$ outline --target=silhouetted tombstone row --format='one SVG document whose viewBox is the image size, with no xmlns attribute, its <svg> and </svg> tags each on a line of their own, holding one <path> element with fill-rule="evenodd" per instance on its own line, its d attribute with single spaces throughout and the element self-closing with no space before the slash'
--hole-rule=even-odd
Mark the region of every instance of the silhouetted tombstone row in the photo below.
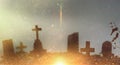
<svg viewBox="0 0 120 65">
<path fill-rule="evenodd" d="M 22 54 L 26 53 L 24 50 L 24 48 L 28 47 L 26 46 L 25 46 L 21 41 L 20 46 L 16 47 L 16 49 L 20 50 L 17 52 L 14 51 L 14 48 L 12 39 L 9 40 L 4 40 L 3 43 L 3 58 L 5 59 L 12 58 L 17 56 L 17 54 Z M 36 25 L 34 30 L 33 28 L 32 30 L 36 32 L 36 38 L 33 45 L 34 45 L 33 48 L 33 50 L 29 53 L 33 56 L 37 56 L 36 55 L 42 56 L 43 54 L 47 54 L 46 50 L 44 49 L 41 42 L 39 38 L 39 31 L 43 30 Z M 74 33 L 69 35 L 68 38 L 68 49 L 67 47 L 68 53 L 80 53 L 82 55 L 83 55 L 85 54 L 83 54 L 79 52 L 79 33 L 77 32 Z M 114 55 L 112 53 L 112 43 L 108 41 L 105 41 L 103 44 L 101 49 L 103 50 L 101 51 L 103 56 L 103 57 L 107 57 L 111 58 L 113 56 L 114 58 Z M 81 52 L 85 52 L 86 54 L 85 55 L 88 56 L 92 56 L 90 54 L 91 52 L 95 52 L 95 49 L 90 47 L 90 41 L 86 41 L 86 47 L 85 48 L 81 48 L 80 50 Z"/>
</svg>

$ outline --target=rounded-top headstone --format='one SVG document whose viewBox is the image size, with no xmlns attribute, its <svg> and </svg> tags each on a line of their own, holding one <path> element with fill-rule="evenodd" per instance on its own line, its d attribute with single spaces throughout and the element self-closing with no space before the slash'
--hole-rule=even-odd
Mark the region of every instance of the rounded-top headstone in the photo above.
<svg viewBox="0 0 120 65">
<path fill-rule="evenodd" d="M 106 42 L 103 42 L 102 47 L 102 52 L 103 56 L 107 57 L 105 56 L 111 56 L 112 54 L 112 43 L 108 41 L 104 41 Z"/>
</svg>

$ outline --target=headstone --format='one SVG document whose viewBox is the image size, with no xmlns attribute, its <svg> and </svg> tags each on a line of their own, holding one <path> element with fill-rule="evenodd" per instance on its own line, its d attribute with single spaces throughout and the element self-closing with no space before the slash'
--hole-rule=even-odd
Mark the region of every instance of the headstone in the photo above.
<svg viewBox="0 0 120 65">
<path fill-rule="evenodd" d="M 16 55 L 14 49 L 13 43 L 12 39 L 8 39 L 10 40 L 6 40 L 2 41 L 3 45 L 3 58 L 2 56 L 3 60 L 3 63 L 2 61 L 3 65 L 13 65 L 15 63 L 11 61 L 15 61 Z"/>
<path fill-rule="evenodd" d="M 15 56 L 15 53 L 13 43 L 12 39 L 8 39 L 10 40 L 5 40 L 1 43 L 3 43 L 3 54 L 5 58 L 7 58 Z"/>
<path fill-rule="evenodd" d="M 79 52 L 79 33 L 77 32 L 74 33 L 68 36 L 68 52 L 73 53 L 71 52 L 76 52 L 74 53 Z"/>
<path fill-rule="evenodd" d="M 103 57 L 111 57 L 113 55 L 112 52 L 112 43 L 108 41 L 105 41 L 102 45 L 102 53 Z"/>
</svg>

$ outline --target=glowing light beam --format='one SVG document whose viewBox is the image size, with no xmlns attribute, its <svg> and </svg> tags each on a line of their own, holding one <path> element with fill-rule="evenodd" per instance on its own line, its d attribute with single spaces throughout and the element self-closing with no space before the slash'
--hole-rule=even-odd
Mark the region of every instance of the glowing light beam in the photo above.
<svg viewBox="0 0 120 65">
<path fill-rule="evenodd" d="M 61 1 L 56 5 L 58 5 L 60 9 L 59 13 L 60 21 L 60 28 L 62 26 L 63 20 L 63 8 L 62 1 Z"/>
</svg>

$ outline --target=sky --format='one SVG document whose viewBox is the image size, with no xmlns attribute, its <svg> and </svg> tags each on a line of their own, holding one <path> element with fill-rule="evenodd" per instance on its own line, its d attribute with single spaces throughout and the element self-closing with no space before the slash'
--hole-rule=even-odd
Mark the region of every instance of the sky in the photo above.
<svg viewBox="0 0 120 65">
<path fill-rule="evenodd" d="M 8 39 L 13 39 L 14 45 L 15 47 L 18 46 L 21 41 L 26 45 L 27 45 L 27 49 L 24 50 L 29 51 L 30 51 L 33 49 L 33 45 L 35 38 L 35 32 L 32 31 L 36 24 L 37 25 L 42 28 L 42 31 L 40 31 L 40 35 L 39 36 L 44 48 L 48 50 L 46 51 L 53 52 L 65 52 L 67 49 L 67 36 L 75 32 L 79 32 L 79 48 L 83 48 L 85 47 L 85 43 L 86 41 L 90 41 L 91 43 L 91 47 L 95 48 L 95 50 L 94 54 L 99 54 L 101 51 L 102 44 L 103 42 L 108 40 L 110 42 L 113 37 L 114 36 L 110 36 L 111 31 L 110 24 L 108 23 L 113 22 L 120 28 L 120 4 L 120 0 L 0 0 L 0 43 L 1 41 L 0 50 L 2 54 L 2 41 Z M 63 10 L 63 21 L 62 26 L 60 26 L 59 17 L 59 11 L 60 9 L 58 5 L 59 2 L 62 2 Z M 120 55 L 120 48 L 117 48 L 112 50 L 115 55 Z M 120 43 L 120 39 L 119 37 L 116 41 L 116 42 L 119 47 Z"/>
</svg>

